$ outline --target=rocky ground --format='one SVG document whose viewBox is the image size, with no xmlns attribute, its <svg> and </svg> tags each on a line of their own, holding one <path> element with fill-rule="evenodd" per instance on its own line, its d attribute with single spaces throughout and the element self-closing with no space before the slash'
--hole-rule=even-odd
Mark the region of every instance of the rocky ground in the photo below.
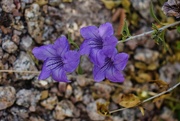
<svg viewBox="0 0 180 121">
<path fill-rule="evenodd" d="M 120 98 L 122 94 L 133 93 L 139 96 L 142 100 L 158 93 L 160 89 L 154 84 L 148 82 L 151 80 L 161 79 L 171 86 L 177 83 L 180 71 L 180 53 L 177 47 L 180 39 L 180 35 L 176 30 L 172 29 L 166 32 L 166 40 L 169 48 L 165 49 L 161 45 L 157 45 L 150 36 L 141 38 L 124 43 L 118 44 L 117 50 L 127 52 L 130 56 L 128 63 L 124 72 L 126 78 L 123 84 L 116 83 L 112 83 L 106 80 L 100 83 L 95 83 L 92 77 L 92 65 L 87 57 L 82 57 L 81 66 L 83 70 L 83 75 L 78 75 L 74 73 L 68 76 L 72 83 L 58 83 L 50 78 L 46 80 L 38 80 L 38 74 L 33 72 L 40 71 L 43 63 L 35 59 L 31 52 L 34 47 L 52 43 L 61 35 L 69 35 L 79 46 L 83 40 L 79 31 L 82 27 L 90 25 L 98 25 L 108 22 L 112 23 L 116 33 L 120 25 L 118 20 L 112 22 L 112 18 L 119 7 L 126 10 L 127 21 L 129 22 L 129 27 L 132 35 L 139 34 L 151 30 L 151 25 L 154 20 L 150 15 L 149 8 L 150 0 L 134 0 L 115 6 L 111 10 L 100 0 L 13 0 L 0 0 L 0 70 L 13 70 L 17 71 L 16 73 L 10 72 L 0 72 L 0 121 L 62 121 L 89 121 L 93 120 L 100 121 L 159 121 L 157 120 L 168 121 L 176 121 L 180 120 L 180 103 L 179 88 L 175 89 L 171 94 L 171 96 L 154 103 L 150 102 L 144 104 L 145 110 L 145 116 L 142 115 L 138 108 L 127 109 L 120 112 L 115 113 L 110 116 L 104 116 L 97 113 L 96 102 L 106 103 L 110 101 L 109 110 L 121 108 L 119 104 Z M 162 21 L 167 21 L 174 22 L 176 18 L 165 18 L 161 10 L 162 2 L 154 2 L 155 6 L 155 10 L 158 14 Z M 26 73 L 26 71 L 31 71 L 34 73 Z M 18 73 L 18 71 L 24 71 L 24 73 Z M 126 7 L 130 3 L 130 7 Z"/>
</svg>

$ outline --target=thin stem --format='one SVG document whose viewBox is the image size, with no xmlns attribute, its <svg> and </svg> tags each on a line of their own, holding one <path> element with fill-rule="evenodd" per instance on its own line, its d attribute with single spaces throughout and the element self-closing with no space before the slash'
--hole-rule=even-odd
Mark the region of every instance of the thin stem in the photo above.
<svg viewBox="0 0 180 121">
<path fill-rule="evenodd" d="M 174 89 L 180 85 L 180 82 L 178 83 L 172 87 L 167 90 L 160 93 L 154 96 L 144 100 L 144 101 L 141 102 L 141 104 L 142 104 L 149 101 L 162 95 L 170 92 Z"/>
<path fill-rule="evenodd" d="M 139 38 L 145 36 L 146 36 L 154 32 L 154 30 L 150 30 L 152 31 L 145 32 L 141 34 L 133 36 L 131 36 L 125 40 L 121 40 L 117 42 L 119 43 L 126 42 L 127 41 Z M 164 26 L 158 29 L 160 31 L 164 30 L 170 27 L 176 26 L 176 25 L 180 24 L 180 21 L 176 21 L 178 22 L 175 22 L 171 24 Z"/>
<path fill-rule="evenodd" d="M 24 73 L 35 74 L 39 75 L 40 73 L 40 71 L 25 71 L 11 70 L 0 70 L 0 73 Z M 68 78 L 72 78 L 76 79 L 81 76 L 83 75 L 77 75 L 79 76 L 69 75 L 71 74 L 68 75 L 67 73 Z M 86 78 L 86 80 L 93 81 L 92 79 Z M 85 77 L 84 76 L 84 78 L 85 78 Z"/>
<path fill-rule="evenodd" d="M 126 109 L 130 109 L 128 108 L 119 108 L 121 109 L 117 109 L 109 112 L 110 114 L 115 113 Z"/>
<path fill-rule="evenodd" d="M 143 104 L 144 103 L 145 103 L 160 96 L 162 95 L 170 92 L 174 89 L 180 85 L 180 82 L 177 83 L 177 84 L 167 90 L 160 93 L 154 96 L 144 100 L 136 106 L 135 107 L 136 107 Z M 121 111 L 126 109 L 130 109 L 128 108 L 119 108 L 121 109 L 117 109 L 109 112 L 110 114 Z M 132 108 L 133 108 L 133 107 L 129 107 Z"/>
<path fill-rule="evenodd" d="M 35 74 L 39 74 L 41 72 L 39 71 L 24 71 L 12 70 L 0 70 L 0 73 L 4 72 L 9 73 L 14 73 L 12 72 L 17 73 L 26 73 Z"/>
</svg>

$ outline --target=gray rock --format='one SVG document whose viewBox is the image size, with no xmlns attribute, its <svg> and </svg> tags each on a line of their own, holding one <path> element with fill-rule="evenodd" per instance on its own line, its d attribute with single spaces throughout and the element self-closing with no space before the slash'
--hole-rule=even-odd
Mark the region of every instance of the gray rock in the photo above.
<svg viewBox="0 0 180 121">
<path fill-rule="evenodd" d="M 80 86 L 74 85 L 73 88 L 73 94 L 75 98 L 75 102 L 82 101 L 83 97 L 83 92 L 82 88 L 78 87 Z"/>
<path fill-rule="evenodd" d="M 7 12 L 8 13 L 12 13 L 15 8 L 14 1 L 12 0 L 2 0 L 1 3 L 1 4 L 3 11 Z"/>
<path fill-rule="evenodd" d="M 26 54 L 23 52 L 21 52 L 19 57 L 18 58 L 13 64 L 13 69 L 17 71 L 37 71 L 37 68 L 36 68 L 34 63 L 32 59 Z M 16 73 L 15 72 L 16 80 L 23 79 L 27 80 L 32 79 L 35 75 L 36 74 L 22 73 Z"/>
<path fill-rule="evenodd" d="M 80 114 L 79 110 L 77 110 L 72 102 L 68 100 L 63 100 L 57 104 L 53 113 L 53 117 L 57 120 L 63 120 L 67 117 L 78 117 Z"/>
<path fill-rule="evenodd" d="M 87 106 L 87 110 L 88 116 L 89 116 L 91 120 L 95 120 L 100 121 L 101 120 L 105 120 L 105 116 L 103 116 L 98 113 L 97 112 L 97 108 L 96 104 L 97 102 L 101 103 L 105 103 L 106 101 L 103 99 L 99 99 L 94 102 L 88 104 Z"/>
<path fill-rule="evenodd" d="M 17 98 L 16 103 L 16 104 L 30 109 L 30 108 L 33 109 L 31 108 L 36 108 L 37 103 L 39 102 L 40 98 L 41 95 L 39 91 L 33 89 L 29 90 L 23 89 L 19 91 L 18 91 L 16 95 Z"/>
<path fill-rule="evenodd" d="M 89 78 L 86 78 L 85 75 L 78 75 L 77 78 L 77 84 L 82 87 L 85 87 L 93 84 L 94 82 L 94 80 Z"/>
<path fill-rule="evenodd" d="M 20 46 L 22 49 L 27 51 L 28 50 L 29 50 L 32 45 L 33 41 L 31 37 L 27 35 L 27 36 L 22 37 L 20 44 Z"/>
<path fill-rule="evenodd" d="M 169 63 L 165 65 L 166 66 L 161 67 L 159 71 L 160 75 L 160 79 L 168 83 L 169 85 L 172 81 L 173 83 L 177 81 L 173 81 L 177 79 L 175 78 L 177 78 L 179 73 L 180 73 L 180 63 L 176 63 L 172 64 Z"/>
<path fill-rule="evenodd" d="M 39 116 L 30 116 L 29 120 L 27 121 L 46 121 L 43 119 Z"/>
<path fill-rule="evenodd" d="M 145 63 L 149 64 L 156 61 L 158 59 L 159 55 L 160 54 L 156 51 L 155 51 L 148 49 L 136 49 L 135 56 L 134 54 L 134 59 L 145 62 Z"/>
<path fill-rule="evenodd" d="M 131 121 L 135 121 L 135 110 L 133 109 L 127 109 L 122 111 L 122 116 L 124 120 Z"/>
<path fill-rule="evenodd" d="M 28 118 L 29 116 L 29 114 L 27 113 L 29 113 L 27 109 L 23 108 L 16 107 L 12 107 L 10 110 L 14 117 L 15 119 L 15 117 L 19 120 L 17 121 L 22 120 L 24 120 Z"/>
<path fill-rule="evenodd" d="M 37 87 L 41 89 L 47 89 L 53 86 L 55 82 L 54 82 L 52 78 L 50 77 L 45 80 L 38 80 L 38 77 L 35 77 L 32 82 L 33 86 Z"/>
<path fill-rule="evenodd" d="M 3 55 L 3 51 L 1 47 L 0 48 L 0 59 L 2 59 Z"/>
<path fill-rule="evenodd" d="M 14 87 L 10 86 L 1 86 L 0 89 L 0 110 L 6 109 L 7 108 L 13 105 L 16 99 L 16 91 Z"/>
<path fill-rule="evenodd" d="M 91 72 L 92 70 L 92 66 L 93 68 L 92 64 L 87 56 L 83 56 L 81 57 L 81 61 L 80 65 L 84 72 Z"/>
<path fill-rule="evenodd" d="M 131 0 L 131 2 L 133 6 L 135 9 L 135 10 L 139 11 L 142 16 L 147 20 L 152 20 L 152 17 L 150 15 L 150 9 L 149 11 L 150 1 L 152 0 Z"/>
<path fill-rule="evenodd" d="M 58 103 L 58 99 L 57 96 L 51 96 L 45 100 L 43 100 L 40 104 L 46 109 L 50 110 L 54 109 L 55 105 Z"/>
<path fill-rule="evenodd" d="M 84 96 L 83 94 L 83 102 L 86 106 L 87 105 L 92 102 L 94 101 L 94 100 L 93 96 L 89 94 L 85 94 Z"/>
<path fill-rule="evenodd" d="M 12 41 L 10 39 L 6 39 L 8 40 L 3 41 L 2 46 L 3 50 L 4 50 L 9 53 L 15 53 L 18 48 L 16 44 Z"/>
<path fill-rule="evenodd" d="M 28 8 L 25 10 L 25 14 L 24 14 L 25 16 L 28 28 L 28 31 L 31 36 L 31 37 L 35 39 L 37 43 L 42 43 L 40 42 L 44 39 L 42 37 L 43 33 L 43 29 L 44 19 L 41 15 L 40 10 L 40 6 L 38 4 L 34 3 L 30 5 L 30 8 Z"/>
</svg>

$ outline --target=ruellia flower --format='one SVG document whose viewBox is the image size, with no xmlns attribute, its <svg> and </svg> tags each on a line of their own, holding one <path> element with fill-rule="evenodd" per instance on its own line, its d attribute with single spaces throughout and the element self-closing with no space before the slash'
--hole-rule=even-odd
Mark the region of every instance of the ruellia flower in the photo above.
<svg viewBox="0 0 180 121">
<path fill-rule="evenodd" d="M 164 15 L 170 16 L 174 16 L 178 18 L 180 17 L 180 0 L 167 0 L 169 1 L 165 2 L 162 8 L 163 12 L 166 14 Z"/>
<path fill-rule="evenodd" d="M 80 47 L 80 54 L 82 55 L 84 54 L 89 55 L 90 60 L 95 64 L 98 65 L 102 63 L 103 63 L 105 57 L 104 54 L 105 53 L 109 55 L 112 53 L 113 53 L 114 49 L 115 48 L 118 41 L 116 37 L 112 34 L 114 34 L 112 24 L 108 23 L 104 23 L 106 24 L 102 24 L 98 29 L 96 26 L 89 26 L 81 28 L 80 32 L 82 36 L 84 39 L 84 41 Z"/>
<path fill-rule="evenodd" d="M 69 82 L 66 75 L 67 72 L 72 72 L 76 69 L 78 65 L 80 60 L 80 56 L 78 52 L 77 51 L 73 51 L 69 49 L 69 44 L 67 39 L 64 35 L 56 40 L 54 44 L 46 45 L 39 47 L 35 47 L 32 52 L 37 59 L 44 61 L 44 63 L 42 69 L 42 70 L 39 76 L 39 80 L 43 80 L 49 77 L 50 76 L 52 76 L 53 79 L 59 82 Z"/>
<path fill-rule="evenodd" d="M 94 80 L 97 82 L 99 82 L 106 78 L 111 81 L 114 82 L 123 82 L 124 80 L 123 74 L 122 73 L 122 69 L 123 71 L 127 63 L 129 56 L 128 54 L 124 53 L 117 53 L 116 49 L 113 53 L 113 54 L 106 56 L 104 61 L 101 65 L 100 63 L 101 66 L 98 65 L 94 65 L 93 72 Z"/>
</svg>

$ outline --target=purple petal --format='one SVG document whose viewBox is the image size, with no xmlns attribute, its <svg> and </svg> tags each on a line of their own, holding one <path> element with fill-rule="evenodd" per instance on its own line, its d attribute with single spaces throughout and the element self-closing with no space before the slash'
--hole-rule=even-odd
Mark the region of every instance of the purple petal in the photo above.
<svg viewBox="0 0 180 121">
<path fill-rule="evenodd" d="M 103 80 L 104 80 L 105 76 L 105 73 L 101 70 L 102 69 L 97 66 L 94 66 L 93 71 L 94 80 L 97 82 L 99 82 Z"/>
<path fill-rule="evenodd" d="M 112 36 L 108 36 L 110 37 L 106 37 L 103 41 L 103 51 L 105 55 L 109 57 L 114 53 L 116 53 L 117 50 L 115 48 L 117 44 L 118 41 L 116 37 Z"/>
<path fill-rule="evenodd" d="M 120 53 L 116 55 L 114 59 L 114 65 L 117 70 L 119 70 L 119 71 L 124 69 L 127 63 L 129 56 L 128 54 L 124 53 Z"/>
<path fill-rule="evenodd" d="M 69 44 L 67 38 L 64 36 L 62 36 L 56 40 L 54 44 L 54 46 L 58 55 L 61 56 L 66 52 L 68 51 L 70 47 L 69 48 Z"/>
<path fill-rule="evenodd" d="M 107 70 L 106 71 L 106 78 L 109 80 L 113 82 L 123 82 L 124 80 L 124 78 L 121 72 L 116 69 L 112 67 L 113 68 L 111 68 Z"/>
<path fill-rule="evenodd" d="M 44 80 L 48 78 L 51 74 L 51 70 L 48 69 L 46 65 L 46 61 L 47 62 L 46 60 L 44 63 L 40 74 L 38 80 Z"/>
<path fill-rule="evenodd" d="M 114 34 L 112 24 L 110 23 L 104 23 L 106 24 L 102 24 L 99 28 L 99 33 L 102 38 L 104 38 L 108 36 L 110 36 Z"/>
<path fill-rule="evenodd" d="M 104 64 L 105 58 L 105 56 L 101 50 L 97 49 L 92 49 L 90 55 L 89 55 L 91 62 L 95 64 L 96 65 L 100 66 Z"/>
<path fill-rule="evenodd" d="M 64 58 L 64 70 L 68 72 L 73 72 L 77 67 L 80 61 L 80 56 L 78 52 L 76 51 L 67 51 L 69 52 L 65 53 Z"/>
<path fill-rule="evenodd" d="M 168 4 L 171 6 L 178 5 L 180 2 L 179 0 L 168 0 Z"/>
<path fill-rule="evenodd" d="M 80 49 L 79 51 L 80 55 L 85 55 L 83 54 L 89 55 L 90 51 L 90 46 L 88 44 L 89 40 L 86 40 L 81 44 Z"/>
<path fill-rule="evenodd" d="M 80 32 L 84 39 L 91 39 L 96 38 L 100 38 L 98 31 L 98 28 L 95 26 L 87 26 L 89 27 L 84 27 L 80 29 Z"/>
<path fill-rule="evenodd" d="M 57 56 L 56 53 L 56 51 L 53 47 L 53 45 L 46 45 L 39 47 L 35 47 L 32 51 L 32 52 L 37 59 L 45 61 L 46 59 L 50 57 L 54 57 Z"/>
<path fill-rule="evenodd" d="M 52 77 L 55 81 L 62 82 L 71 82 L 67 79 L 66 72 L 64 70 L 59 68 L 60 69 L 56 69 L 52 71 Z"/>
</svg>

